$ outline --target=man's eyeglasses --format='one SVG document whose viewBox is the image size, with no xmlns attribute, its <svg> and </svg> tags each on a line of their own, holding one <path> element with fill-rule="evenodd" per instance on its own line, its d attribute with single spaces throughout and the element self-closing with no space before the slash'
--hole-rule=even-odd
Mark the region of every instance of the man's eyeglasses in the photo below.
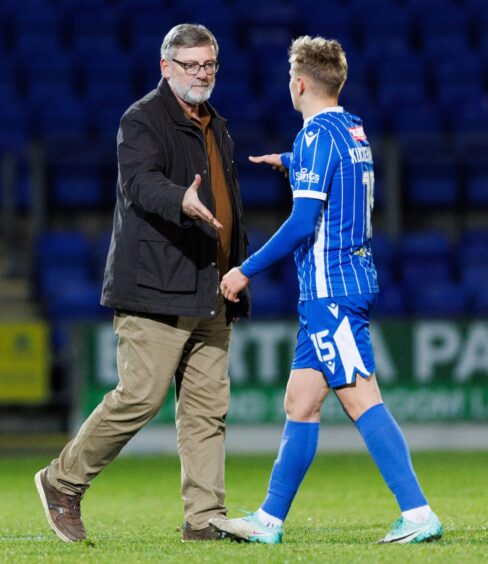
<svg viewBox="0 0 488 564">
<path fill-rule="evenodd" d="M 172 60 L 176 63 L 180 65 L 184 70 L 186 74 L 191 75 L 197 75 L 202 67 L 204 69 L 207 75 L 215 75 L 219 68 L 219 63 L 216 61 L 208 61 L 203 64 L 200 64 L 196 62 L 184 62 L 173 59 Z"/>
</svg>

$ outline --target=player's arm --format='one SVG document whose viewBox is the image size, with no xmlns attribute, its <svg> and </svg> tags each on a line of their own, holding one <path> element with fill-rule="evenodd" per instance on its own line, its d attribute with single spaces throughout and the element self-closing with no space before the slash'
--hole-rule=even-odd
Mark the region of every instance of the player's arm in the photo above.
<svg viewBox="0 0 488 564">
<path fill-rule="evenodd" d="M 255 253 L 244 262 L 240 268 L 233 268 L 222 278 L 221 289 L 225 299 L 235 302 L 239 301 L 237 294 L 247 286 L 251 277 L 261 272 L 280 259 L 291 253 L 309 237 L 314 235 L 316 225 L 324 204 L 323 199 L 303 198 L 296 198 L 290 215 L 277 232 Z"/>
<path fill-rule="evenodd" d="M 249 159 L 252 162 L 257 164 L 262 163 L 268 164 L 272 166 L 273 170 L 278 170 L 287 176 L 288 176 L 288 171 L 292 154 L 287 152 L 288 153 L 276 154 L 270 154 L 258 156 L 250 156 Z"/>
</svg>

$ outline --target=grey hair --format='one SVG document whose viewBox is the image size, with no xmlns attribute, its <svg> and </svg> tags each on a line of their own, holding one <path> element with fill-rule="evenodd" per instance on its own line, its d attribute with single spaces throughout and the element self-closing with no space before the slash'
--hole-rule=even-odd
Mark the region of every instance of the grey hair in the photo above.
<svg viewBox="0 0 488 564">
<path fill-rule="evenodd" d="M 172 59 L 175 50 L 181 47 L 193 47 L 205 45 L 211 45 L 214 47 L 216 56 L 218 56 L 219 47 L 215 37 L 205 26 L 198 24 L 180 24 L 174 27 L 168 32 L 163 41 L 160 52 L 161 59 L 167 60 Z"/>
</svg>

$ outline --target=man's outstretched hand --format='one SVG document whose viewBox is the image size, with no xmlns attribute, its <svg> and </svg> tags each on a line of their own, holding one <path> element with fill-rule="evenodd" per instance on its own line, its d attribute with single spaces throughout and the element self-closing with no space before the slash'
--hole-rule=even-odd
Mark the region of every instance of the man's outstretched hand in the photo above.
<svg viewBox="0 0 488 564">
<path fill-rule="evenodd" d="M 218 231 L 224 227 L 201 202 L 198 196 L 198 192 L 201 182 L 201 176 L 197 173 L 193 182 L 185 193 L 182 203 L 182 212 L 193 219 L 198 219 L 205 222 Z"/>
<path fill-rule="evenodd" d="M 232 302 L 239 302 L 238 294 L 249 284 L 249 278 L 244 275 L 238 267 L 235 267 L 229 271 L 222 279 L 220 287 L 223 295 L 226 299 Z"/>
<path fill-rule="evenodd" d="M 249 156 L 250 161 L 257 164 L 262 163 L 268 164 L 272 166 L 273 170 L 278 170 L 283 173 L 288 178 L 288 170 L 284 167 L 282 163 L 280 154 L 266 154 L 268 155 L 254 156 Z"/>
</svg>

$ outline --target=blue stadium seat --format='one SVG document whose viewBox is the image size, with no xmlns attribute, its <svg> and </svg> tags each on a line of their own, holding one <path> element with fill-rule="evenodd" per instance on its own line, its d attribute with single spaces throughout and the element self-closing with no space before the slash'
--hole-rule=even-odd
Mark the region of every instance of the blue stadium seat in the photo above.
<svg viewBox="0 0 488 564">
<path fill-rule="evenodd" d="M 449 153 L 445 147 L 436 147 L 436 151 L 443 150 L 444 154 L 432 152 L 422 154 L 422 145 L 419 143 L 417 148 L 419 152 L 413 153 L 407 149 L 404 168 L 407 184 L 406 194 L 408 203 L 414 207 L 418 206 L 452 207 L 457 205 L 459 201 L 459 189 L 457 175 L 457 163 L 453 155 Z M 405 147 L 414 147 L 415 145 L 405 143 Z"/>
<path fill-rule="evenodd" d="M 62 104 L 56 106 L 46 105 L 38 105 L 36 114 L 38 119 L 38 126 L 41 134 L 45 139 L 56 138 L 60 139 L 65 138 L 76 138 L 82 136 L 87 132 L 88 126 L 88 116 L 86 110 L 82 104 L 73 99 L 63 99 Z"/>
<path fill-rule="evenodd" d="M 408 304 L 411 313 L 421 316 L 433 316 L 440 317 L 465 315 L 468 301 L 464 286 L 440 279 L 429 281 L 423 280 L 421 284 L 410 286 L 407 296 Z"/>
<path fill-rule="evenodd" d="M 336 1 L 328 1 L 326 6 L 322 3 L 310 0 L 302 1 L 299 6 L 301 7 L 299 16 L 303 26 L 309 35 L 321 35 L 330 38 L 335 38 L 339 40 L 348 53 L 349 44 L 355 36 L 356 29 L 351 18 L 351 13 L 349 9 L 341 3 Z"/>
<path fill-rule="evenodd" d="M 45 80 L 34 80 L 30 83 L 29 90 L 26 96 L 27 106 L 36 109 L 40 107 L 51 106 L 62 111 L 63 106 L 70 101 L 79 99 L 78 93 L 70 80 L 64 81 L 61 79 L 54 81 L 49 79 Z"/>
<path fill-rule="evenodd" d="M 85 101 L 91 109 L 103 107 L 115 108 L 120 112 L 120 116 L 135 100 L 132 88 L 127 79 L 122 82 L 87 81 L 84 95 Z"/>
<path fill-rule="evenodd" d="M 22 57 L 26 63 L 29 62 L 29 68 L 37 68 L 48 67 L 59 60 L 65 60 L 65 55 L 62 43 L 58 35 L 49 33 L 43 34 L 39 31 L 30 33 L 23 32 L 17 36 L 13 56 L 15 59 Z"/>
<path fill-rule="evenodd" d="M 67 284 L 78 279 L 88 280 L 89 250 L 89 245 L 85 236 L 79 232 L 57 231 L 59 232 L 44 232 L 39 238 L 36 245 L 36 260 L 34 281 L 36 296 L 47 299 L 57 292 L 57 288 L 63 285 L 65 280 Z"/>
<path fill-rule="evenodd" d="M 101 282 L 103 280 L 104 272 L 112 235 L 111 231 L 105 231 L 98 235 L 92 248 L 90 270 L 91 268 L 92 280 Z"/>
<path fill-rule="evenodd" d="M 465 260 L 461 272 L 461 283 L 472 300 L 478 293 L 485 293 L 488 285 L 488 261 L 486 257 L 484 261 L 479 261 L 467 263 Z"/>
<path fill-rule="evenodd" d="M 438 85 L 437 95 L 437 99 L 444 111 L 449 111 L 453 108 L 460 108 L 465 104 L 472 101 L 481 103 L 485 93 L 481 82 L 475 81 L 471 82 L 469 78 L 460 78 L 455 82 L 451 82 Z M 450 120 L 452 124 L 459 119 L 459 113 Z"/>
<path fill-rule="evenodd" d="M 473 100 L 461 106 L 455 116 L 456 119 L 452 119 L 451 124 L 454 133 L 459 135 L 466 134 L 470 134 L 485 135 L 488 128 L 488 104 L 485 99 L 476 99 L 478 100 Z"/>
<path fill-rule="evenodd" d="M 36 254 L 38 262 L 44 267 L 67 266 L 79 266 L 88 262 L 89 254 L 89 244 L 87 238 L 83 233 L 76 231 L 50 231 L 41 234 L 36 246 Z"/>
<path fill-rule="evenodd" d="M 105 206 L 104 183 L 102 172 L 102 163 L 104 159 L 103 148 L 91 139 L 74 139 L 72 142 L 63 142 L 63 150 L 59 151 L 59 146 L 56 142 L 47 145 L 46 158 L 49 183 L 49 190 L 50 204 L 53 209 L 88 208 L 101 207 Z"/>
<path fill-rule="evenodd" d="M 56 176 L 53 181 L 50 191 L 50 196 L 56 208 L 61 209 L 99 208 L 103 203 L 103 190 L 101 178 L 98 174 L 83 173 L 72 171 L 71 174 L 64 173 Z"/>
<path fill-rule="evenodd" d="M 388 57 L 412 58 L 412 49 L 410 33 L 410 13 L 386 0 L 365 0 L 360 2 L 354 2 L 352 9 L 356 25 L 361 31 L 362 38 L 360 51 L 368 60 L 383 61 L 386 53 Z"/>
<path fill-rule="evenodd" d="M 30 127 L 30 115 L 25 106 L 14 100 L 8 102 L 9 97 L 12 92 L 7 93 L 7 90 L 3 90 L 3 95 L 7 96 L 5 99 L 1 94 L 0 113 L 0 152 L 9 151 L 18 151 L 26 147 L 29 140 L 31 132 Z"/>
<path fill-rule="evenodd" d="M 250 286 L 252 295 L 252 314 L 254 319 L 265 319 L 282 317 L 284 312 L 289 312 L 289 300 L 287 300 L 287 293 L 285 289 L 271 274 L 269 270 L 261 273 L 252 279 Z"/>
<path fill-rule="evenodd" d="M 47 302 L 46 307 L 48 316 L 52 321 L 85 320 L 93 320 L 110 317 L 112 314 L 111 310 L 100 305 L 101 283 L 80 280 L 71 282 L 65 285 L 60 285 L 59 291 Z"/>
<path fill-rule="evenodd" d="M 392 130 L 397 136 L 401 137 L 415 135 L 434 135 L 442 133 L 445 125 L 443 119 L 443 115 L 435 105 L 425 102 L 422 104 L 419 102 L 411 105 L 404 103 L 392 108 L 390 116 L 390 121 Z"/>
<path fill-rule="evenodd" d="M 393 260 L 395 245 L 385 234 L 374 232 L 371 245 L 373 256 L 373 260 L 378 272 L 378 276 L 380 284 L 383 288 L 383 284 L 391 284 L 394 278 L 393 265 L 397 262 Z"/>
<path fill-rule="evenodd" d="M 467 187 L 467 198 L 469 206 L 476 208 L 480 206 L 488 207 L 488 166 L 481 168 L 476 167 L 476 168 L 469 171 Z"/>
<path fill-rule="evenodd" d="M 119 27 L 120 19 L 118 10 L 111 9 L 102 5 L 94 6 L 87 5 L 86 3 L 78 3 L 77 6 L 72 8 L 68 18 L 66 18 L 69 25 L 72 36 L 72 43 L 77 49 L 82 45 L 89 45 L 90 40 L 98 41 L 103 38 L 108 38 L 118 45 L 119 41 Z"/>
<path fill-rule="evenodd" d="M 111 137 L 115 143 L 116 137 L 120 123 L 120 120 L 126 107 L 115 107 L 108 105 L 102 105 L 93 110 L 95 119 L 95 124 L 97 131 L 99 137 Z"/>
<path fill-rule="evenodd" d="M 407 306 L 403 291 L 400 285 L 383 282 L 380 274 L 379 282 L 380 286 L 380 292 L 374 314 L 381 316 L 402 316 L 406 313 Z"/>
<path fill-rule="evenodd" d="M 241 172 L 239 178 L 242 197 L 245 206 L 256 207 L 262 206 L 266 207 L 270 207 L 282 204 L 286 191 L 281 180 L 274 171 L 265 171 L 262 168 L 253 172 L 249 169 Z"/>
<path fill-rule="evenodd" d="M 458 249 L 458 267 L 462 277 L 466 271 L 471 270 L 476 279 L 477 268 L 485 269 L 488 264 L 488 230 L 472 229 L 464 232 L 460 238 Z M 479 281 L 481 284 L 481 277 Z"/>
<path fill-rule="evenodd" d="M 470 58 L 458 57 L 454 55 L 444 60 L 439 61 L 436 65 L 431 68 L 437 83 L 439 89 L 446 85 L 464 83 L 476 83 L 481 84 L 483 77 L 483 70 L 480 58 L 476 55 Z"/>
<path fill-rule="evenodd" d="M 399 243 L 397 256 L 400 262 L 400 268 L 402 284 L 406 288 L 412 288 L 423 284 L 440 282 L 450 282 L 454 276 L 452 262 L 452 250 L 450 240 L 444 232 L 430 231 L 420 231 L 416 232 L 406 232 Z"/>
</svg>

